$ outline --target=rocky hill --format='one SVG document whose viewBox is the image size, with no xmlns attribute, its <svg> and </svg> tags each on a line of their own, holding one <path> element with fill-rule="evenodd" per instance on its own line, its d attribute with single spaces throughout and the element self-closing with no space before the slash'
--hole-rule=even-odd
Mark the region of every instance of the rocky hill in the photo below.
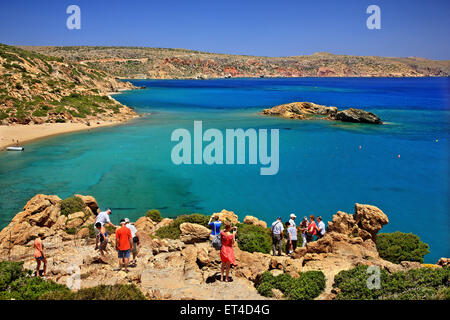
<svg viewBox="0 0 450 320">
<path fill-rule="evenodd" d="M 98 120 L 123 120 L 131 118 L 137 115 L 129 108 L 124 106 L 107 96 L 107 92 L 116 92 L 121 89 L 131 89 L 135 87 L 129 83 L 119 81 L 102 71 L 97 70 L 75 62 L 69 62 L 61 58 L 45 55 L 11 46 L 0 44 L 0 118 L 1 124 L 17 123 L 21 124 L 53 122 L 86 122 Z"/>
<path fill-rule="evenodd" d="M 158 79 L 191 78 L 203 79 L 210 78 L 245 77 L 409 77 L 436 76 L 450 76 L 450 60 L 437 61 L 420 58 L 398 58 L 367 56 L 336 55 L 328 53 L 317 53 L 312 55 L 285 57 L 267 57 L 236 55 L 219 54 L 179 49 L 149 48 L 143 47 L 89 47 L 85 46 L 75 47 L 21 47 L 37 52 L 65 59 L 71 62 L 78 62 L 82 64 L 121 78 L 154 78 Z"/>
<path fill-rule="evenodd" d="M 102 257 L 94 248 L 94 233 L 92 227 L 94 220 L 94 213 L 99 209 L 96 200 L 90 196 L 74 195 L 82 201 L 82 210 L 67 215 L 61 209 L 62 200 L 56 196 L 37 194 L 25 206 L 0 233 L 0 260 L 25 261 L 24 268 L 32 270 L 36 267 L 33 255 L 33 239 L 42 231 L 45 235 L 44 244 L 48 262 L 48 278 L 62 284 L 67 284 L 76 279 L 81 280 L 81 289 L 102 284 L 108 285 L 133 283 L 150 299 L 263 299 L 254 287 L 266 270 L 275 275 L 288 274 L 294 277 L 299 277 L 299 272 L 314 270 L 322 270 L 326 279 L 326 287 L 318 299 L 332 299 L 336 293 L 332 287 L 335 275 L 340 271 L 350 269 L 359 265 L 376 265 L 391 273 L 421 267 L 421 263 L 405 262 L 395 264 L 381 259 L 376 249 L 375 240 L 377 233 L 388 221 L 387 217 L 379 208 L 369 205 L 356 204 L 354 215 L 338 211 L 328 225 L 328 232 L 323 238 L 296 250 L 292 258 L 287 256 L 274 257 L 268 254 L 246 252 L 234 246 L 237 265 L 231 270 L 232 283 L 217 282 L 220 271 L 220 261 L 219 252 L 212 247 L 208 239 L 210 231 L 201 225 L 192 223 L 184 223 L 180 225 L 180 237 L 176 239 L 162 239 L 154 234 L 157 230 L 172 223 L 172 219 L 163 219 L 159 222 L 152 221 L 149 217 L 142 217 L 135 222 L 141 242 L 137 266 L 130 269 L 129 273 L 114 271 L 118 266 L 117 255 L 114 249 L 115 236 L 113 232 L 109 232 L 109 251 Z M 232 211 L 223 210 L 219 214 L 221 220 L 239 221 L 239 217 Z M 243 223 L 266 227 L 266 223 L 248 215 Z M 279 293 L 275 292 L 275 298 L 283 299 Z"/>
</svg>

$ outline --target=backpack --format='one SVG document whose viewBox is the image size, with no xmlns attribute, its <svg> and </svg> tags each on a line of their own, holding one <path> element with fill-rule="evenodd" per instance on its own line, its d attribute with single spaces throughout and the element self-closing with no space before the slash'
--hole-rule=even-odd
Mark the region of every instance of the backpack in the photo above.
<svg viewBox="0 0 450 320">
<path fill-rule="evenodd" d="M 211 244 L 216 250 L 220 250 L 222 246 L 221 234 L 219 232 L 219 234 L 215 236 L 211 243 Z"/>
</svg>

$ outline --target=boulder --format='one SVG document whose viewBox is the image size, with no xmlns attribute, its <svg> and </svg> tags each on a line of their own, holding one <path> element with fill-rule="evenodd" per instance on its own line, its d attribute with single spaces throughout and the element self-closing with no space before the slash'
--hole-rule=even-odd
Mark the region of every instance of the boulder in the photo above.
<svg viewBox="0 0 450 320">
<path fill-rule="evenodd" d="M 438 260 L 437 265 L 444 267 L 446 267 L 450 265 L 450 258 L 447 258 L 443 257 Z"/>
<path fill-rule="evenodd" d="M 264 228 L 267 228 L 267 223 L 264 221 L 260 220 L 257 218 L 253 216 L 246 216 L 243 221 L 245 224 L 254 225 L 260 226 Z"/>
<path fill-rule="evenodd" d="M 353 108 L 349 108 L 349 109 L 337 112 L 336 117 L 335 115 L 335 120 L 337 120 L 345 122 L 360 123 L 377 124 L 381 124 L 383 123 L 379 117 L 373 113 L 358 109 Z"/>
<path fill-rule="evenodd" d="M 233 211 L 229 211 L 225 209 L 224 208 L 221 212 L 215 213 L 212 214 L 213 217 L 217 215 L 219 216 L 219 220 L 223 222 L 229 221 L 230 223 L 235 224 L 239 223 L 238 218 L 238 217 Z"/>
<path fill-rule="evenodd" d="M 181 223 L 180 228 L 181 234 L 179 239 L 185 243 L 192 243 L 205 241 L 209 238 L 211 231 L 207 228 L 201 225 L 192 223 Z"/>
<path fill-rule="evenodd" d="M 96 214 L 99 212 L 99 207 L 97 202 L 95 198 L 91 196 L 82 196 L 84 195 L 75 194 L 74 196 L 79 198 L 83 201 L 86 206 L 90 208 L 93 213 Z"/>
<path fill-rule="evenodd" d="M 354 216 L 355 222 L 359 228 L 364 230 L 371 234 L 372 240 L 376 240 L 376 235 L 381 228 L 389 222 L 389 220 L 385 213 L 378 208 L 374 206 L 355 203 L 355 212 Z"/>
<path fill-rule="evenodd" d="M 140 217 L 134 224 L 134 225 L 138 231 L 149 234 L 151 234 L 156 225 L 157 224 L 148 217 Z"/>
</svg>

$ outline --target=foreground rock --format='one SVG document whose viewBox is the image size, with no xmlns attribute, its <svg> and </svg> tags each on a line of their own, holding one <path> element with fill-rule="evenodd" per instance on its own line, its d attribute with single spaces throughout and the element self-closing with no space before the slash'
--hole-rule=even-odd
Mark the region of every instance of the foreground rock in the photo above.
<svg viewBox="0 0 450 320">
<path fill-rule="evenodd" d="M 382 124 L 381 119 L 375 114 L 363 110 L 352 108 L 343 111 L 339 111 L 337 107 L 330 107 L 309 102 L 295 102 L 276 106 L 262 111 L 262 114 L 272 116 L 278 116 L 283 118 L 304 120 L 311 119 L 316 119 L 333 120 L 337 121 L 359 123 L 378 124 Z"/>
<path fill-rule="evenodd" d="M 380 258 L 375 245 L 376 234 L 388 221 L 387 217 L 378 207 L 355 203 L 355 214 L 338 212 L 328 224 L 328 232 L 323 238 L 295 251 L 294 258 L 285 256 L 277 257 L 261 253 L 251 253 L 240 250 L 238 246 L 234 247 L 237 266 L 233 267 L 231 273 L 232 283 L 219 282 L 221 262 L 219 252 L 212 247 L 208 239 L 210 230 L 198 224 L 184 223 L 180 225 L 181 239 L 160 239 L 155 236 L 155 231 L 171 223 L 169 218 L 157 223 L 146 217 L 139 218 L 136 223 L 141 244 L 139 251 L 137 267 L 130 268 L 130 273 L 114 271 L 118 266 L 114 234 L 109 235 L 108 249 L 104 256 L 100 256 L 98 251 L 94 250 L 95 239 L 91 238 L 89 227 L 94 221 L 93 209 L 98 208 L 98 204 L 93 197 L 78 195 L 84 202 L 86 206 L 82 211 L 73 213 L 66 217 L 60 213 L 61 198 L 55 196 L 37 194 L 25 206 L 0 233 L 0 252 L 2 259 L 16 261 L 25 261 L 24 268 L 32 270 L 36 267 L 33 255 L 33 240 L 41 230 L 45 233 L 44 245 L 48 261 L 48 278 L 62 284 L 70 284 L 75 276 L 81 278 L 81 287 L 85 288 L 103 284 L 116 284 L 135 283 L 150 299 L 228 299 L 232 300 L 263 299 L 256 291 L 255 284 L 264 272 L 269 271 L 275 275 L 286 273 L 298 278 L 300 272 L 311 270 L 321 270 L 326 276 L 326 288 L 320 299 L 333 299 L 332 286 L 335 275 L 342 270 L 350 269 L 358 265 L 375 265 L 392 272 L 421 267 L 419 263 L 409 263 L 394 264 Z M 222 210 L 220 214 L 222 219 L 239 221 L 237 216 L 233 211 Z M 244 220 L 248 224 L 263 225 L 263 221 L 248 215 Z M 447 265 L 448 259 L 442 258 L 438 264 Z M 76 233 L 66 233 L 75 228 Z"/>
</svg>

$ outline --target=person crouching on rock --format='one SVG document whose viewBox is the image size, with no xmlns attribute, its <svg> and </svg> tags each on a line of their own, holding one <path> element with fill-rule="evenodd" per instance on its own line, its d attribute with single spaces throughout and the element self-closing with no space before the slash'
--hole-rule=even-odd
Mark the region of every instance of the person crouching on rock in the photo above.
<svg viewBox="0 0 450 320">
<path fill-rule="evenodd" d="M 102 256 L 104 255 L 104 252 L 102 251 L 106 251 L 106 248 L 108 241 L 106 229 L 100 222 L 97 222 L 95 225 L 96 230 L 97 228 L 96 244 L 95 248 L 96 250 L 99 249 Z M 100 246 L 98 245 L 100 242 Z"/>
<path fill-rule="evenodd" d="M 225 229 L 220 232 L 221 237 L 222 245 L 220 252 L 221 262 L 222 260 L 221 273 L 221 281 L 223 281 L 224 270 L 226 269 L 226 276 L 225 281 L 229 283 L 229 273 L 231 266 L 231 264 L 236 265 L 234 253 L 233 245 L 235 241 L 235 234 L 237 231 L 237 227 L 231 228 L 231 223 L 227 222 L 224 223 Z"/>
<path fill-rule="evenodd" d="M 132 237 L 130 229 L 125 226 L 125 221 L 123 218 L 120 222 L 121 227 L 116 230 L 116 248 L 118 252 L 119 264 L 119 272 L 122 268 L 123 264 L 125 272 L 128 272 L 128 266 L 130 254 L 130 250 L 132 246 Z"/>
<path fill-rule="evenodd" d="M 43 275 L 44 277 L 46 276 L 47 262 L 46 258 L 44 254 L 44 245 L 42 241 L 44 238 L 44 232 L 39 232 L 38 236 L 35 240 L 34 243 L 34 256 L 36 260 L 37 264 L 36 271 L 36 277 L 40 276 L 40 267 L 42 261 L 44 265 L 43 271 Z"/>
</svg>

